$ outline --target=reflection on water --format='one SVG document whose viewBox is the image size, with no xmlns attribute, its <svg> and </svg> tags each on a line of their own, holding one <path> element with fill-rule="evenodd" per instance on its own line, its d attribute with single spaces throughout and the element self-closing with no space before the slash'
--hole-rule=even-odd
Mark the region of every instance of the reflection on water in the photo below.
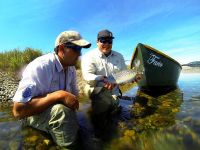
<svg viewBox="0 0 200 150">
<path fill-rule="evenodd" d="M 87 147 L 91 147 L 94 149 L 104 149 L 113 150 L 117 149 L 146 150 L 190 150 L 188 149 L 196 150 L 200 150 L 200 92 L 200 74 L 181 74 L 179 81 L 179 88 L 161 93 L 163 94 L 145 92 L 140 90 L 135 87 L 126 93 L 127 96 L 134 96 L 134 100 L 128 101 L 122 100 L 121 103 L 123 107 L 129 109 L 131 118 L 118 121 L 117 128 L 118 129 L 110 141 L 105 142 L 95 146 L 95 142 L 98 143 L 98 139 L 95 139 L 93 135 L 93 131 L 88 114 L 88 110 L 90 106 L 90 102 L 85 102 L 81 104 L 78 114 L 81 126 L 86 133 L 84 136 L 84 140 L 88 140 L 85 145 Z M 31 128 L 22 128 L 20 122 L 12 118 L 11 107 L 0 104 L 0 149 L 58 149 L 49 136 Z"/>
<path fill-rule="evenodd" d="M 121 133 L 122 137 L 118 139 L 112 141 L 116 144 L 112 144 L 111 149 L 118 149 L 120 146 L 120 149 L 126 148 L 130 149 L 132 148 L 140 150 L 143 149 L 150 149 L 148 150 L 159 149 L 166 149 L 162 147 L 163 144 L 170 144 L 174 149 L 175 145 L 177 147 L 181 146 L 177 142 L 175 137 L 169 134 L 165 134 L 169 131 L 165 129 L 174 125 L 176 121 L 176 115 L 179 111 L 181 105 L 183 101 L 183 95 L 180 89 L 178 88 L 170 91 L 163 91 L 162 94 L 156 93 L 151 93 L 138 90 L 132 107 L 131 113 L 133 117 L 128 123 L 121 123 Z M 165 140 L 171 140 L 169 143 Z M 167 139 L 168 137 L 169 135 L 169 139 Z"/>
<path fill-rule="evenodd" d="M 175 116 L 176 114 L 179 110 L 179 108 L 183 100 L 183 95 L 180 89 L 177 88 L 177 89 L 169 91 L 167 91 L 161 95 L 159 93 L 155 93 L 159 95 L 154 96 L 150 95 L 152 93 L 148 93 L 138 90 L 137 94 L 134 101 L 132 111 L 133 117 L 138 118 L 138 120 L 142 119 L 146 121 L 147 123 L 149 119 L 151 121 L 151 125 L 155 127 L 158 126 L 167 126 L 173 124 L 175 121 Z"/>
</svg>

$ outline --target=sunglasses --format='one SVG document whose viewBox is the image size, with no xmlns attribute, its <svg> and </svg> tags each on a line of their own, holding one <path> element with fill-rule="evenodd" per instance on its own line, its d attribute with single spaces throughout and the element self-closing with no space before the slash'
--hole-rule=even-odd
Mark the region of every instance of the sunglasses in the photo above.
<svg viewBox="0 0 200 150">
<path fill-rule="evenodd" d="M 68 48 L 72 49 L 78 52 L 81 52 L 82 47 L 72 44 L 69 44 L 67 43 L 63 45 L 67 48 Z"/>
<path fill-rule="evenodd" d="M 105 43 L 112 44 L 113 42 L 113 40 L 111 39 L 99 39 L 99 41 L 103 44 L 107 44 Z"/>
</svg>

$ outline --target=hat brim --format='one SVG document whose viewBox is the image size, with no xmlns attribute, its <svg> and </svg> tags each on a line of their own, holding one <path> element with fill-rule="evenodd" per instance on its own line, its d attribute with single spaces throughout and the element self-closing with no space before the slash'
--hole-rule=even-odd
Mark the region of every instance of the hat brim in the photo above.
<svg viewBox="0 0 200 150">
<path fill-rule="evenodd" d="M 114 39 L 114 37 L 104 36 L 98 36 L 97 39 L 103 38 L 108 39 Z"/>
<path fill-rule="evenodd" d="M 81 40 L 71 41 L 71 43 L 72 43 L 79 46 L 83 48 L 89 48 L 91 45 L 92 44 L 87 41 L 83 39 L 79 39 Z"/>
</svg>

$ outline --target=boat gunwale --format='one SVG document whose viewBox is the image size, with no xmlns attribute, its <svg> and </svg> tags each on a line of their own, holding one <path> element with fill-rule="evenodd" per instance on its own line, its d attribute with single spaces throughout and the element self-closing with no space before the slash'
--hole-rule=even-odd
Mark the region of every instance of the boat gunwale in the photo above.
<svg viewBox="0 0 200 150">
<path fill-rule="evenodd" d="M 177 63 L 180 67 L 182 69 L 182 67 L 180 63 L 171 57 L 166 54 L 162 52 L 160 50 L 158 50 L 148 45 L 145 44 L 142 44 L 144 47 L 149 48 L 147 50 L 149 50 L 149 49 L 173 61 L 173 62 Z M 140 43 L 141 44 L 141 43 Z"/>
<path fill-rule="evenodd" d="M 132 70 L 133 66 L 133 64 L 135 57 L 136 59 L 136 55 L 138 52 L 137 53 L 138 49 L 137 46 L 134 50 L 134 52 L 131 59 L 130 67 Z"/>
<path fill-rule="evenodd" d="M 174 62 L 179 65 L 182 70 L 182 65 L 177 61 L 171 57 L 164 53 L 159 50 L 156 49 L 148 45 L 140 43 L 139 42 L 134 50 L 134 52 L 131 59 L 130 67 L 133 68 L 133 65 L 132 67 L 134 59 L 136 58 L 136 54 L 139 52 L 137 52 L 138 50 L 138 46 L 141 45 L 147 48 L 147 50 L 150 50 L 155 52 L 162 56 L 163 56 Z"/>
</svg>

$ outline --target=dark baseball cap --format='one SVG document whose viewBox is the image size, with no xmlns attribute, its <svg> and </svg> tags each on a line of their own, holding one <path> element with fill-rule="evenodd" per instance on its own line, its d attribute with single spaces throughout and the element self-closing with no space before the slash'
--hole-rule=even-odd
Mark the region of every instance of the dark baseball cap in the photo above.
<svg viewBox="0 0 200 150">
<path fill-rule="evenodd" d="M 100 38 L 109 38 L 114 39 L 112 32 L 106 29 L 104 30 L 99 31 L 98 35 L 97 36 L 98 40 Z"/>
</svg>

